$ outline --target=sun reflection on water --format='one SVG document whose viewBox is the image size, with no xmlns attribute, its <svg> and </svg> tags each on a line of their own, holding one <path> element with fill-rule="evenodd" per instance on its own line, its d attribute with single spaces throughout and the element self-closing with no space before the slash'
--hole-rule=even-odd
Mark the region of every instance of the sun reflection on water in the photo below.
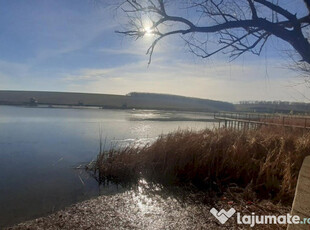
<svg viewBox="0 0 310 230">
<path fill-rule="evenodd" d="M 144 179 L 140 179 L 138 183 L 138 185 L 137 189 L 133 194 L 133 201 L 136 205 L 136 210 L 142 218 L 146 216 L 153 215 L 159 215 L 164 213 L 163 205 L 161 203 L 163 202 L 162 198 L 158 195 L 151 192 L 157 191 L 157 192 L 162 190 L 159 186 L 155 185 L 150 186 L 150 184 Z"/>
</svg>

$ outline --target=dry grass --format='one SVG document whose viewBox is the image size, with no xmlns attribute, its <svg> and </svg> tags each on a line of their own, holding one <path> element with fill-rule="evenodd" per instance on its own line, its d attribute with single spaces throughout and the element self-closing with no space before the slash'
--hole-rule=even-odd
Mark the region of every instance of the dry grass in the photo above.
<svg viewBox="0 0 310 230">
<path fill-rule="evenodd" d="M 245 194 L 250 194 L 259 198 L 285 202 L 292 202 L 299 171 L 305 156 L 310 155 L 310 134 L 273 128 L 263 128 L 258 130 L 245 130 L 241 131 L 229 129 L 204 130 L 199 132 L 189 131 L 180 131 L 159 137 L 154 143 L 142 148 L 127 148 L 117 150 L 113 149 L 106 153 L 99 154 L 97 160 L 91 169 L 98 175 L 100 181 L 110 180 L 110 179 L 130 182 L 135 181 L 142 177 L 149 181 L 166 185 L 188 185 L 203 189 L 209 189 L 220 193 L 229 188 L 235 187 L 242 188 Z"/>
<path fill-rule="evenodd" d="M 294 126 L 305 127 L 310 128 L 310 117 L 302 116 L 278 116 L 274 117 L 270 117 L 265 119 L 261 119 L 260 121 L 268 123 L 284 125 Z"/>
</svg>

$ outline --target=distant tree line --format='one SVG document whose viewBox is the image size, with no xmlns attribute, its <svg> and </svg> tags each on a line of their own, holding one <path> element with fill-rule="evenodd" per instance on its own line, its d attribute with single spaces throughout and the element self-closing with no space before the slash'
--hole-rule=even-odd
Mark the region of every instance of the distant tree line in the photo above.
<svg viewBox="0 0 310 230">
<path fill-rule="evenodd" d="M 300 105 L 309 106 L 310 108 L 310 103 L 298 102 L 281 101 L 240 101 L 239 104 L 246 105 Z"/>
<path fill-rule="evenodd" d="M 238 107 L 246 110 L 250 110 L 256 112 L 269 112 L 294 113 L 310 113 L 310 103 L 299 102 L 279 101 L 240 101 L 239 105 L 235 105 Z"/>
</svg>

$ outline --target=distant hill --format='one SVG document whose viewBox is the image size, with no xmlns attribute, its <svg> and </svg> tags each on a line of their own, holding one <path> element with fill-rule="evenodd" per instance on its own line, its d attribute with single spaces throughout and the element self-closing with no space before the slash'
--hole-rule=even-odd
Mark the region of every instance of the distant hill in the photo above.
<svg viewBox="0 0 310 230">
<path fill-rule="evenodd" d="M 230 111 L 234 111 L 234 105 L 230 103 L 226 102 L 204 99 L 189 97 L 174 95 L 165 94 L 145 93 L 141 93 L 133 92 L 128 94 L 127 94 L 135 105 L 135 107 L 143 107 L 150 108 L 155 106 L 156 108 L 160 107 L 164 107 L 166 109 L 174 109 L 183 108 L 186 110 L 190 110 L 197 111 L 195 110 L 204 111 L 223 111 L 221 110 Z"/>
<path fill-rule="evenodd" d="M 165 94 L 145 93 L 139 93 L 135 92 L 124 95 L 98 94 L 82 93 L 58 92 L 29 91 L 0 91 L 0 104 L 5 105 L 51 105 L 80 106 L 96 106 L 109 109 L 158 109 L 173 110 L 196 111 L 214 112 L 215 111 L 234 111 L 234 105 L 230 103 L 205 99 L 196 98 Z"/>
</svg>

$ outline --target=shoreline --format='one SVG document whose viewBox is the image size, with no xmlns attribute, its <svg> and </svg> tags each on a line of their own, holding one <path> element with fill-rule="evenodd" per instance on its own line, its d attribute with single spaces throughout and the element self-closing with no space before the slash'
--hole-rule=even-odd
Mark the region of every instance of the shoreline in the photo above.
<svg viewBox="0 0 310 230">
<path fill-rule="evenodd" d="M 157 111 L 176 112 L 180 112 L 192 114 L 207 114 L 211 116 L 213 116 L 216 111 L 199 110 L 181 109 L 158 108 L 154 108 L 134 107 L 129 107 L 125 108 L 117 107 L 106 107 L 91 105 L 86 105 L 82 106 L 76 105 L 56 104 L 40 104 L 33 106 L 26 104 L 1 104 L 0 102 L 0 106 L 16 107 L 25 108 L 35 108 L 62 109 L 85 109 L 106 110 L 127 111 Z"/>
<path fill-rule="evenodd" d="M 163 194 L 159 195 L 155 193 L 146 194 L 138 188 L 139 193 L 132 190 L 113 195 L 105 195 L 78 203 L 47 216 L 27 221 L 4 229 L 9 230 L 40 229 L 221 229 L 224 227 L 231 229 L 240 229 L 234 217 L 230 219 L 225 225 L 221 225 L 210 213 L 210 209 L 213 207 L 228 209 L 232 207 L 239 211 L 246 213 L 250 213 L 254 211 L 258 213 L 268 213 L 285 214 L 289 212 L 289 208 L 275 205 L 265 201 L 256 204 L 250 205 L 243 200 L 226 194 L 221 197 L 210 197 L 205 194 L 195 194 L 189 195 L 194 201 L 196 196 L 205 200 L 198 202 L 192 202 L 186 201 L 181 198 Z M 274 229 L 285 229 L 287 226 L 270 226 Z M 260 225 L 252 229 L 259 229 Z"/>
</svg>

